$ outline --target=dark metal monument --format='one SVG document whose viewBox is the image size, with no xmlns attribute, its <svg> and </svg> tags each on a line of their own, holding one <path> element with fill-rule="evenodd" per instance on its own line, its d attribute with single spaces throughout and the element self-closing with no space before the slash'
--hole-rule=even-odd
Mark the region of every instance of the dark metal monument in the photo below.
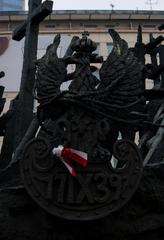
<svg viewBox="0 0 164 240">
<path fill-rule="evenodd" d="M 36 61 L 38 29 L 39 24 L 52 10 L 52 1 L 45 1 L 42 5 L 40 0 L 29 0 L 29 17 L 13 34 L 13 39 L 19 40 L 26 36 L 22 77 L 19 95 L 14 99 L 8 112 L 0 117 L 0 132 L 4 139 L 1 155 L 0 170 L 0 239 L 4 240 L 13 239 L 17 240 L 36 239 L 43 240 L 108 239 L 117 240 L 158 239 L 162 240 L 164 232 L 164 151 L 163 147 L 164 139 L 164 102 L 163 75 L 164 67 L 163 63 L 164 49 L 161 44 L 164 39 L 162 35 L 155 39 L 151 34 L 149 44 L 142 43 L 142 29 L 139 25 L 137 41 L 134 48 L 129 49 L 126 41 L 120 38 L 119 34 L 113 29 L 109 29 L 109 33 L 113 40 L 113 48 L 106 60 L 94 53 L 97 44 L 91 40 L 88 32 L 84 32 L 81 38 L 74 36 L 63 58 L 57 57 L 57 50 L 60 43 L 60 35 L 55 36 L 53 43 L 49 45 L 44 56 Z M 5 101 L 2 97 L 4 88 L 0 86 L 0 111 L 2 112 Z M 146 79 L 153 79 L 154 87 L 148 91 L 145 86 Z M 34 98 L 38 100 L 37 114 L 33 114 L 33 104 Z M 69 64 L 75 64 L 75 71 L 71 73 L 66 72 Z M 69 89 L 61 91 L 61 85 L 70 80 Z M 152 64 L 146 64 L 145 60 L 146 53 L 150 55 Z M 96 67 L 97 63 L 101 64 L 100 70 Z M 159 65 L 157 59 L 158 54 L 160 60 Z M 163 24 L 158 29 L 163 30 Z M 137 137 L 139 144 L 135 143 Z M 0 72 L 1 77 L 4 73 Z"/>
</svg>

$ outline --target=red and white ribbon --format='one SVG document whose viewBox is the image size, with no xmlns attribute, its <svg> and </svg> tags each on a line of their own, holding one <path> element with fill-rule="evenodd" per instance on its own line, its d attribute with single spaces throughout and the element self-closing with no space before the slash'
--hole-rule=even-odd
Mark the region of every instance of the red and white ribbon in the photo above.
<svg viewBox="0 0 164 240">
<path fill-rule="evenodd" d="M 74 161 L 80 165 L 86 168 L 88 161 L 87 153 L 70 148 L 64 147 L 61 145 L 60 144 L 57 148 L 53 148 L 52 153 L 58 157 L 64 164 L 72 175 L 72 176 L 76 176 L 76 171 L 72 164 L 72 161 Z"/>
</svg>

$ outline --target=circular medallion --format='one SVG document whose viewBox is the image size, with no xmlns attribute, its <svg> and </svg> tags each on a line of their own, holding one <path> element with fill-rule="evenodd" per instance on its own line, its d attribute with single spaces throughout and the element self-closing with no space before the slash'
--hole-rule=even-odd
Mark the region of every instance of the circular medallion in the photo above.
<svg viewBox="0 0 164 240">
<path fill-rule="evenodd" d="M 77 174 L 74 178 L 69 172 L 61 160 L 53 156 L 52 151 L 52 147 L 49 142 L 42 138 L 36 138 L 29 142 L 25 149 L 23 158 L 20 163 L 21 173 L 25 187 L 33 199 L 37 203 L 49 213 L 62 218 L 72 220 L 92 220 L 101 218 L 119 209 L 131 198 L 137 187 L 142 173 L 142 161 L 137 147 L 133 142 L 125 140 L 116 141 L 113 148 L 113 156 L 109 158 L 104 154 L 104 159 L 88 159 L 88 166 L 84 168 L 80 166 L 75 166 Z"/>
</svg>

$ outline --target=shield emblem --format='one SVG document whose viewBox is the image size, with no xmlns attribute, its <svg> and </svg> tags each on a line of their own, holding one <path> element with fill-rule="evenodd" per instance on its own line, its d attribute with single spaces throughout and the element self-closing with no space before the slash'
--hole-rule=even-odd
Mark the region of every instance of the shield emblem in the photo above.
<svg viewBox="0 0 164 240">
<path fill-rule="evenodd" d="M 84 135 L 80 132 L 78 124 L 72 126 L 68 124 L 61 119 L 54 125 L 54 137 L 56 131 L 56 140 L 52 137 L 45 137 L 45 133 L 41 132 L 37 137 L 29 142 L 25 149 L 23 158 L 21 162 L 21 171 L 23 181 L 27 190 L 34 200 L 43 208 L 52 215 L 71 220 L 91 220 L 101 218 L 110 214 L 110 213 L 119 209 L 131 198 L 137 187 L 142 174 L 142 161 L 136 145 L 132 142 L 128 140 L 120 140 L 116 141 L 113 147 L 113 156 L 108 149 L 96 144 L 96 140 L 94 141 L 89 137 L 89 118 L 85 121 L 85 128 L 83 125 Z M 66 143 L 72 142 L 71 147 L 88 152 L 88 166 L 85 168 L 77 164 L 74 165 L 77 175 L 73 177 L 60 159 L 52 154 L 52 151 L 56 141 L 61 143 L 65 138 Z M 100 125 L 96 121 L 98 132 L 95 130 L 95 126 L 92 118 L 92 124 L 90 124 L 90 133 L 94 132 L 94 137 L 101 137 L 100 130 Z M 87 126 L 88 132 L 85 131 Z"/>
<path fill-rule="evenodd" d="M 38 118 L 42 127 L 34 139 L 29 142 L 25 149 L 23 158 L 20 162 L 22 178 L 25 186 L 28 192 L 37 203 L 49 213 L 55 216 L 71 220 L 92 220 L 101 218 L 121 208 L 131 198 L 137 187 L 142 174 L 142 160 L 138 148 L 132 140 L 137 125 L 141 119 L 132 113 L 132 109 L 138 111 L 140 106 L 141 92 L 143 88 L 141 71 L 142 67 L 128 49 L 127 43 L 119 37 L 115 31 L 111 30 L 111 34 L 114 40 L 115 46 L 106 61 L 104 61 L 100 70 L 100 82 L 93 73 L 96 69 L 91 67 L 90 63 L 100 63 L 103 59 L 92 52 L 96 49 L 96 44 L 90 39 L 88 39 L 88 33 L 84 33 L 81 39 L 75 37 L 72 41 L 67 53 L 72 55 L 66 56 L 62 59 L 58 58 L 57 53 L 57 48 L 60 42 L 60 35 L 56 36 L 53 43 L 48 47 L 45 55 L 37 62 L 36 85 L 36 94 L 40 105 L 38 109 Z M 53 155 L 53 149 L 60 145 L 67 148 L 86 153 L 88 157 L 88 164 L 85 168 L 72 160 L 72 167 L 76 172 L 76 174 L 71 174 L 65 164 L 61 161 L 60 157 Z M 72 63 L 76 64 L 75 72 L 67 75 L 66 66 Z M 61 92 L 61 84 L 68 80 L 72 80 L 67 91 Z M 119 131 L 122 135 L 122 139 L 118 140 Z"/>
</svg>

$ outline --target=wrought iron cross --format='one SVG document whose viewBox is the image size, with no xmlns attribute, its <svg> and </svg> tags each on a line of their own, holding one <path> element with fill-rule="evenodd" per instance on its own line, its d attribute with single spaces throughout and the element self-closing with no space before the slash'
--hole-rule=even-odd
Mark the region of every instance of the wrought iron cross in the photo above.
<svg viewBox="0 0 164 240">
<path fill-rule="evenodd" d="M 35 76 L 35 62 L 37 58 L 37 47 L 38 41 L 39 23 L 43 21 L 45 17 L 47 17 L 52 11 L 53 1 L 48 0 L 42 3 L 41 4 L 42 0 L 29 0 L 29 12 L 27 20 L 22 24 L 15 29 L 13 33 L 13 39 L 19 41 L 25 36 L 25 41 L 24 54 L 22 74 L 20 87 L 19 98 L 19 104 L 18 102 L 19 107 L 17 113 L 18 114 L 17 119 L 17 136 L 15 140 L 15 145 L 17 146 L 21 140 L 25 133 L 32 119 L 33 115 L 33 98 L 32 91 L 34 86 Z"/>
</svg>

